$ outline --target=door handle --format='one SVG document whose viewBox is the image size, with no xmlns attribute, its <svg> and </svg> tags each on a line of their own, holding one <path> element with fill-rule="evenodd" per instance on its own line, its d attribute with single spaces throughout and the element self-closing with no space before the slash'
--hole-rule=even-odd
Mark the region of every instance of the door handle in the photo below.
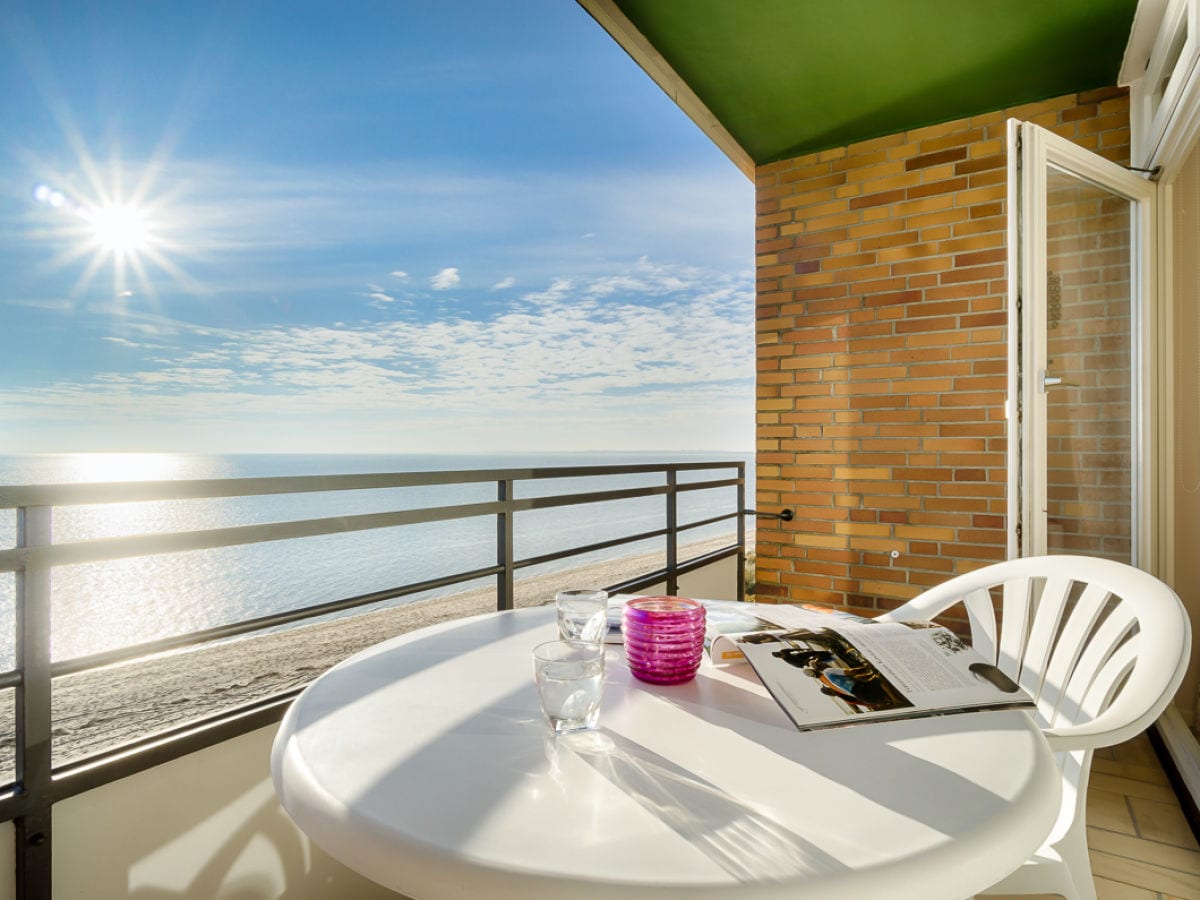
<svg viewBox="0 0 1200 900">
<path fill-rule="evenodd" d="M 1075 383 L 1065 381 L 1060 377 L 1050 375 L 1043 369 L 1041 381 L 1043 392 L 1047 392 L 1050 387 L 1058 386 L 1075 387 L 1080 387 Z"/>
</svg>

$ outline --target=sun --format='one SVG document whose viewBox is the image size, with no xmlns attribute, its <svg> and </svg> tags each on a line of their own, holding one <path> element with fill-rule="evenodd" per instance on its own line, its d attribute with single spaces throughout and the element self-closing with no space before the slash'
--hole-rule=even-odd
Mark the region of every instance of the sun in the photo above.
<svg viewBox="0 0 1200 900">
<path fill-rule="evenodd" d="M 92 239 L 99 249 L 118 255 L 126 256 L 146 251 L 154 242 L 145 211 L 131 204 L 111 204 L 81 212 L 90 227 Z"/>
<path fill-rule="evenodd" d="M 164 276 L 185 289 L 194 289 L 194 284 L 174 260 L 183 250 L 178 240 L 171 240 L 167 226 L 170 219 L 165 196 L 154 196 L 153 183 L 162 166 L 150 164 L 140 178 L 115 162 L 105 172 L 84 154 L 81 164 L 84 178 L 63 176 L 61 188 L 44 182 L 37 185 L 32 196 L 41 212 L 43 227 L 39 234 L 59 241 L 64 248 L 49 265 L 54 269 L 80 261 L 85 264 L 72 293 L 83 293 L 101 270 L 111 269 L 113 298 L 122 300 L 138 293 L 157 297 L 156 283 Z M 121 189 L 132 181 L 137 185 L 131 192 Z"/>
</svg>

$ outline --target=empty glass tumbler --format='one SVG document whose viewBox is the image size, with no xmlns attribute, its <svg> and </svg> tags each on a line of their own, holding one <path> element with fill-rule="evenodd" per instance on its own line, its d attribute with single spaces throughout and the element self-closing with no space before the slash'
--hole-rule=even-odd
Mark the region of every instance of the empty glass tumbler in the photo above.
<svg viewBox="0 0 1200 900">
<path fill-rule="evenodd" d="M 688 681 L 695 676 L 703 657 L 706 620 L 706 611 L 702 604 L 689 598 L 659 597 L 636 598 L 626 602 L 623 610 L 622 625 L 626 657 L 632 674 L 640 680 L 660 684 L 673 684 Z"/>
<path fill-rule="evenodd" d="M 556 595 L 557 619 L 560 640 L 582 640 L 602 643 L 607 632 L 607 610 L 608 594 L 605 590 L 587 589 L 559 591 Z"/>
</svg>

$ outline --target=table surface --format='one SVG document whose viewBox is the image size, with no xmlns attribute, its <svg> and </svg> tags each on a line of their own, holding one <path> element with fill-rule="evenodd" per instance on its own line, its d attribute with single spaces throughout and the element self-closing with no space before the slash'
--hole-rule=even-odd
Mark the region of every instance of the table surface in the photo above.
<svg viewBox="0 0 1200 900">
<path fill-rule="evenodd" d="M 333 857 L 381 884 L 420 900 L 479 897 L 548 900 L 568 898 L 778 898 L 883 897 L 919 900 L 967 897 L 1009 874 L 1040 845 L 1058 814 L 1061 787 L 1049 746 L 1023 711 L 982 712 L 798 732 L 747 666 L 702 667 L 695 681 L 657 687 L 632 679 L 618 646 L 608 649 L 603 704 L 598 730 L 554 739 L 541 714 L 532 677 L 531 648 L 556 636 L 553 606 L 487 615 L 438 625 L 379 644 L 337 665 L 307 688 L 285 716 L 274 745 L 272 767 L 277 793 L 294 822 Z"/>
</svg>

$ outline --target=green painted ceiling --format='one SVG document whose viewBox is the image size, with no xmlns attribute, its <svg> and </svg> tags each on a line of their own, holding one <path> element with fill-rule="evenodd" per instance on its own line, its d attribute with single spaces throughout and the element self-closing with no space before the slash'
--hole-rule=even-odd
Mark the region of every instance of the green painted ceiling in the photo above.
<svg viewBox="0 0 1200 900">
<path fill-rule="evenodd" d="M 616 4 L 692 89 L 755 162 L 759 164 L 931 124 L 1096 87 L 1115 85 L 1137 0 L 615 0 Z"/>
</svg>

